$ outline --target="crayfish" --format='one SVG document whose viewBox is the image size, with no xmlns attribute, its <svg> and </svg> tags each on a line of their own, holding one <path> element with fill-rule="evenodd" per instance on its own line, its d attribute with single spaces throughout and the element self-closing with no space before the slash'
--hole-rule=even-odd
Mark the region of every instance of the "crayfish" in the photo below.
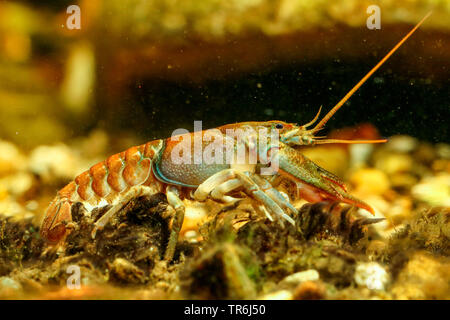
<svg viewBox="0 0 450 320">
<path fill-rule="evenodd" d="M 168 203 L 175 211 L 165 256 L 165 260 L 171 260 L 174 255 L 179 233 L 184 220 L 185 206 L 182 199 L 189 198 L 199 201 L 204 201 L 208 198 L 229 203 L 237 200 L 228 194 L 239 189 L 243 191 L 263 208 L 269 218 L 276 217 L 282 225 L 284 220 L 295 225 L 292 215 L 298 214 L 297 210 L 290 202 L 288 198 L 270 183 L 276 180 L 285 179 L 295 183 L 301 197 L 310 202 L 329 201 L 338 201 L 350 204 L 375 213 L 369 205 L 347 193 L 345 185 L 340 178 L 315 164 L 301 153 L 296 147 L 330 143 L 382 143 L 388 140 L 338 140 L 314 136 L 360 86 L 390 57 L 423 22 L 430 15 L 428 14 L 372 69 L 347 94 L 336 106 L 311 129 L 307 129 L 319 119 L 320 110 L 312 121 L 304 125 L 299 125 L 282 121 L 248 122 L 230 124 L 211 130 L 176 135 L 166 139 L 155 140 L 139 146 L 132 147 L 123 152 L 113 155 L 82 173 L 58 192 L 55 199 L 50 203 L 41 227 L 41 236 L 51 242 L 62 242 L 73 227 L 72 210 L 74 204 L 80 202 L 87 208 L 111 205 L 110 209 L 96 221 L 93 229 L 92 236 L 106 225 L 111 218 L 132 199 L 141 196 L 148 196 L 158 193 L 165 193 Z M 242 157 L 236 156 L 240 149 L 245 151 Z M 203 150 L 209 152 L 209 157 L 205 157 Z"/>
</svg>

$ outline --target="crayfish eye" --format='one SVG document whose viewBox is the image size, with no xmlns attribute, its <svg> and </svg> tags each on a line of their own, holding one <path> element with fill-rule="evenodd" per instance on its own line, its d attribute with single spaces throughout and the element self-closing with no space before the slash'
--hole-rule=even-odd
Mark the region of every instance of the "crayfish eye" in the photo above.
<svg viewBox="0 0 450 320">
<path fill-rule="evenodd" d="M 279 123 L 277 123 L 275 127 L 277 128 L 275 129 L 283 129 L 284 128 L 283 124 Z"/>
<path fill-rule="evenodd" d="M 312 143 L 312 141 L 311 137 L 307 136 L 303 136 L 302 139 L 303 143 L 306 145 L 308 145 Z"/>
</svg>

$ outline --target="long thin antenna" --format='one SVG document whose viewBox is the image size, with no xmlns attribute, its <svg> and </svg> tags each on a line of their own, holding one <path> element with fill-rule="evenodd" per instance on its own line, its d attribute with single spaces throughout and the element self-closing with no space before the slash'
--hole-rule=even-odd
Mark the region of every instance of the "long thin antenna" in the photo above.
<svg viewBox="0 0 450 320">
<path fill-rule="evenodd" d="M 321 105 L 318 112 L 314 118 L 314 119 L 307 123 L 308 124 L 303 125 L 304 128 L 308 128 L 306 127 L 310 126 L 315 123 L 315 120 L 316 122 L 320 114 L 322 107 Z"/>
<path fill-rule="evenodd" d="M 332 139 L 327 139 L 323 140 L 314 140 L 314 144 L 329 144 L 333 143 L 344 144 L 368 144 L 379 143 L 383 143 L 387 142 L 387 139 L 373 140 L 350 140 Z"/>
<path fill-rule="evenodd" d="M 358 90 L 361 86 L 391 55 L 411 36 L 420 26 L 431 14 L 431 10 L 398 44 L 373 68 L 344 96 L 328 113 L 316 126 L 312 131 L 315 132 L 322 128 L 326 123 L 345 102 Z"/>
</svg>

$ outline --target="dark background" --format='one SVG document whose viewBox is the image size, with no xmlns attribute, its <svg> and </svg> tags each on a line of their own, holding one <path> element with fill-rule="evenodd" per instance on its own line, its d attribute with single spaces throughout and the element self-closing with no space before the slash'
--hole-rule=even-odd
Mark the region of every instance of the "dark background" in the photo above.
<svg viewBox="0 0 450 320">
<path fill-rule="evenodd" d="M 257 71 L 237 73 L 233 70 L 218 77 L 204 77 L 202 81 L 176 80 L 166 77 L 134 75 L 125 81 L 125 89 L 118 98 L 108 99 L 117 89 L 110 85 L 111 77 L 106 76 L 96 89 L 96 102 L 88 119 L 81 119 L 78 128 L 74 129 L 73 135 L 83 134 L 96 127 L 100 127 L 112 132 L 123 130 L 135 131 L 143 140 L 167 137 L 177 128 L 192 130 L 194 120 L 202 120 L 204 129 L 215 127 L 228 123 L 248 121 L 280 120 L 302 124 L 310 121 L 322 105 L 322 115 L 332 108 L 387 52 L 413 26 L 404 26 L 400 30 L 388 29 L 383 26 L 380 31 L 370 31 L 363 27 L 358 29 L 356 37 L 349 34 L 355 31 L 348 29 L 328 37 L 317 37 L 314 41 L 323 53 L 325 58 L 312 59 L 297 57 L 291 61 L 266 61 Z M 426 56 L 420 55 L 431 32 L 421 28 L 361 87 L 327 124 L 323 132 L 368 122 L 376 126 L 382 136 L 387 137 L 398 134 L 405 134 L 432 142 L 450 142 L 448 123 L 450 116 L 450 85 L 444 35 L 435 37 L 436 41 L 432 42 L 435 54 Z M 100 34 L 93 34 L 94 43 L 99 44 L 103 51 L 114 53 L 117 49 L 128 46 L 128 38 L 109 38 Z M 328 44 L 333 37 L 338 37 L 347 48 L 363 48 L 364 54 L 350 59 L 340 54 L 340 48 Z M 72 2 L 47 0 L 39 2 L 39 6 L 58 13 L 64 10 Z M 106 70 L 120 68 L 115 63 L 100 56 L 97 71 L 99 79 Z M 211 69 L 219 68 L 220 60 L 207 66 Z M 106 30 L 111 21 L 103 21 Z M 302 44 L 302 35 L 294 40 Z M 38 5 L 33 1 L 21 1 L 33 5 Z M 415 70 L 408 70 L 411 64 L 416 65 Z M 438 48 L 437 42 L 444 43 L 444 47 Z M 389 45 L 382 42 L 389 37 Z M 308 46 L 299 49 L 308 52 Z M 137 46 L 147 45 L 144 41 Z M 250 57 L 254 52 L 246 52 Z"/>
<path fill-rule="evenodd" d="M 248 121 L 280 120 L 302 124 L 311 121 L 322 104 L 322 116 L 336 104 L 378 61 L 374 59 L 370 61 L 354 61 L 350 63 L 331 61 L 305 65 L 292 65 L 275 67 L 270 70 L 247 74 L 230 79 L 225 78 L 198 84 L 180 83 L 163 80 L 152 80 L 139 79 L 130 87 L 131 95 L 125 100 L 124 113 L 120 116 L 122 127 L 136 127 L 142 135 L 150 138 L 158 138 L 154 131 L 168 137 L 174 129 L 181 127 L 192 130 L 194 120 L 203 120 L 203 129 L 215 127 L 228 123 Z M 397 134 L 406 134 L 432 142 L 449 142 L 448 122 L 450 118 L 449 85 L 416 76 L 396 75 L 389 66 L 390 63 L 402 63 L 398 59 L 389 61 L 367 81 L 334 116 L 327 124 L 325 132 L 334 129 L 370 122 L 378 128 L 382 136 L 388 137 Z"/>
</svg>

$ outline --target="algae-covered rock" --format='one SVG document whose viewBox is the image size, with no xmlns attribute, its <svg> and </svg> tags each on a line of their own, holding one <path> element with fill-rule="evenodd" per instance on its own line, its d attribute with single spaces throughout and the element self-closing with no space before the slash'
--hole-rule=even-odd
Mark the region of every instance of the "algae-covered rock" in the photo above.
<svg viewBox="0 0 450 320">
<path fill-rule="evenodd" d="M 408 262 L 400 272 L 392 289 L 392 293 L 396 299 L 450 299 L 450 294 L 449 280 L 450 272 L 450 260 L 446 257 L 436 257 L 424 252 L 417 252 L 412 256 Z"/>
<path fill-rule="evenodd" d="M 398 256 L 402 256 L 407 254 L 416 250 L 426 250 L 431 253 L 446 256 L 450 254 L 450 208 L 435 208 L 420 212 L 403 227 L 396 232 L 389 241 L 388 252 L 389 257 L 394 259 Z"/>
<path fill-rule="evenodd" d="M 37 214 L 51 200 L 46 188 L 67 178 L 70 164 L 84 163 L 86 154 L 91 159 L 103 152 L 108 139 L 98 132 L 90 138 L 80 139 L 71 145 L 74 151 L 66 152 L 67 166 L 54 171 L 58 162 L 44 161 L 33 174 L 27 165 L 10 171 L 0 178 L 0 210 L 3 214 L 0 220 L 0 277 L 6 281 L 0 288 L 0 297 L 59 299 L 89 298 L 172 299 L 196 298 L 207 299 L 416 299 L 447 298 L 448 262 L 450 243 L 449 212 L 447 207 L 434 207 L 415 193 L 416 181 L 411 188 L 395 186 L 395 176 L 373 166 L 387 149 L 380 146 L 362 163 L 340 165 L 348 172 L 344 176 L 351 180 L 349 193 L 362 198 L 375 208 L 376 216 L 337 202 L 306 203 L 296 197 L 289 185 L 274 185 L 297 205 L 298 215 L 291 215 L 296 224 L 281 224 L 276 217 L 268 218 L 253 199 L 238 189 L 232 196 L 243 198 L 234 204 L 224 204 L 210 199 L 204 202 L 185 200 L 187 212 L 173 262 L 163 261 L 170 229 L 170 219 L 174 212 L 168 205 L 164 194 L 131 199 L 93 239 L 91 234 L 94 222 L 108 210 L 108 206 L 88 212 L 79 202 L 73 205 L 71 231 L 63 243 L 53 247 L 40 238 Z M 437 165 L 436 161 L 445 161 L 434 151 L 430 157 L 422 155 L 420 159 L 412 155 L 420 149 L 420 143 L 414 150 L 400 153 L 413 157 L 414 162 L 427 168 L 423 177 L 413 167 L 406 167 L 396 174 L 410 175 L 425 184 L 430 179 L 439 177 L 446 166 Z M 79 289 L 67 289 L 74 267 L 80 270 Z M 86 144 L 98 145 L 99 152 L 86 150 Z M 32 176 L 31 186 L 22 183 Z M 30 160 L 23 154 L 26 163 Z"/>
<path fill-rule="evenodd" d="M 252 254 L 249 250 L 229 243 L 224 243 L 226 244 L 213 246 L 209 248 L 199 257 L 188 264 L 183 272 L 182 279 L 184 290 L 188 296 L 205 299 L 248 299 L 255 298 L 256 294 L 256 285 L 255 281 L 259 280 L 259 267 Z"/>
</svg>

